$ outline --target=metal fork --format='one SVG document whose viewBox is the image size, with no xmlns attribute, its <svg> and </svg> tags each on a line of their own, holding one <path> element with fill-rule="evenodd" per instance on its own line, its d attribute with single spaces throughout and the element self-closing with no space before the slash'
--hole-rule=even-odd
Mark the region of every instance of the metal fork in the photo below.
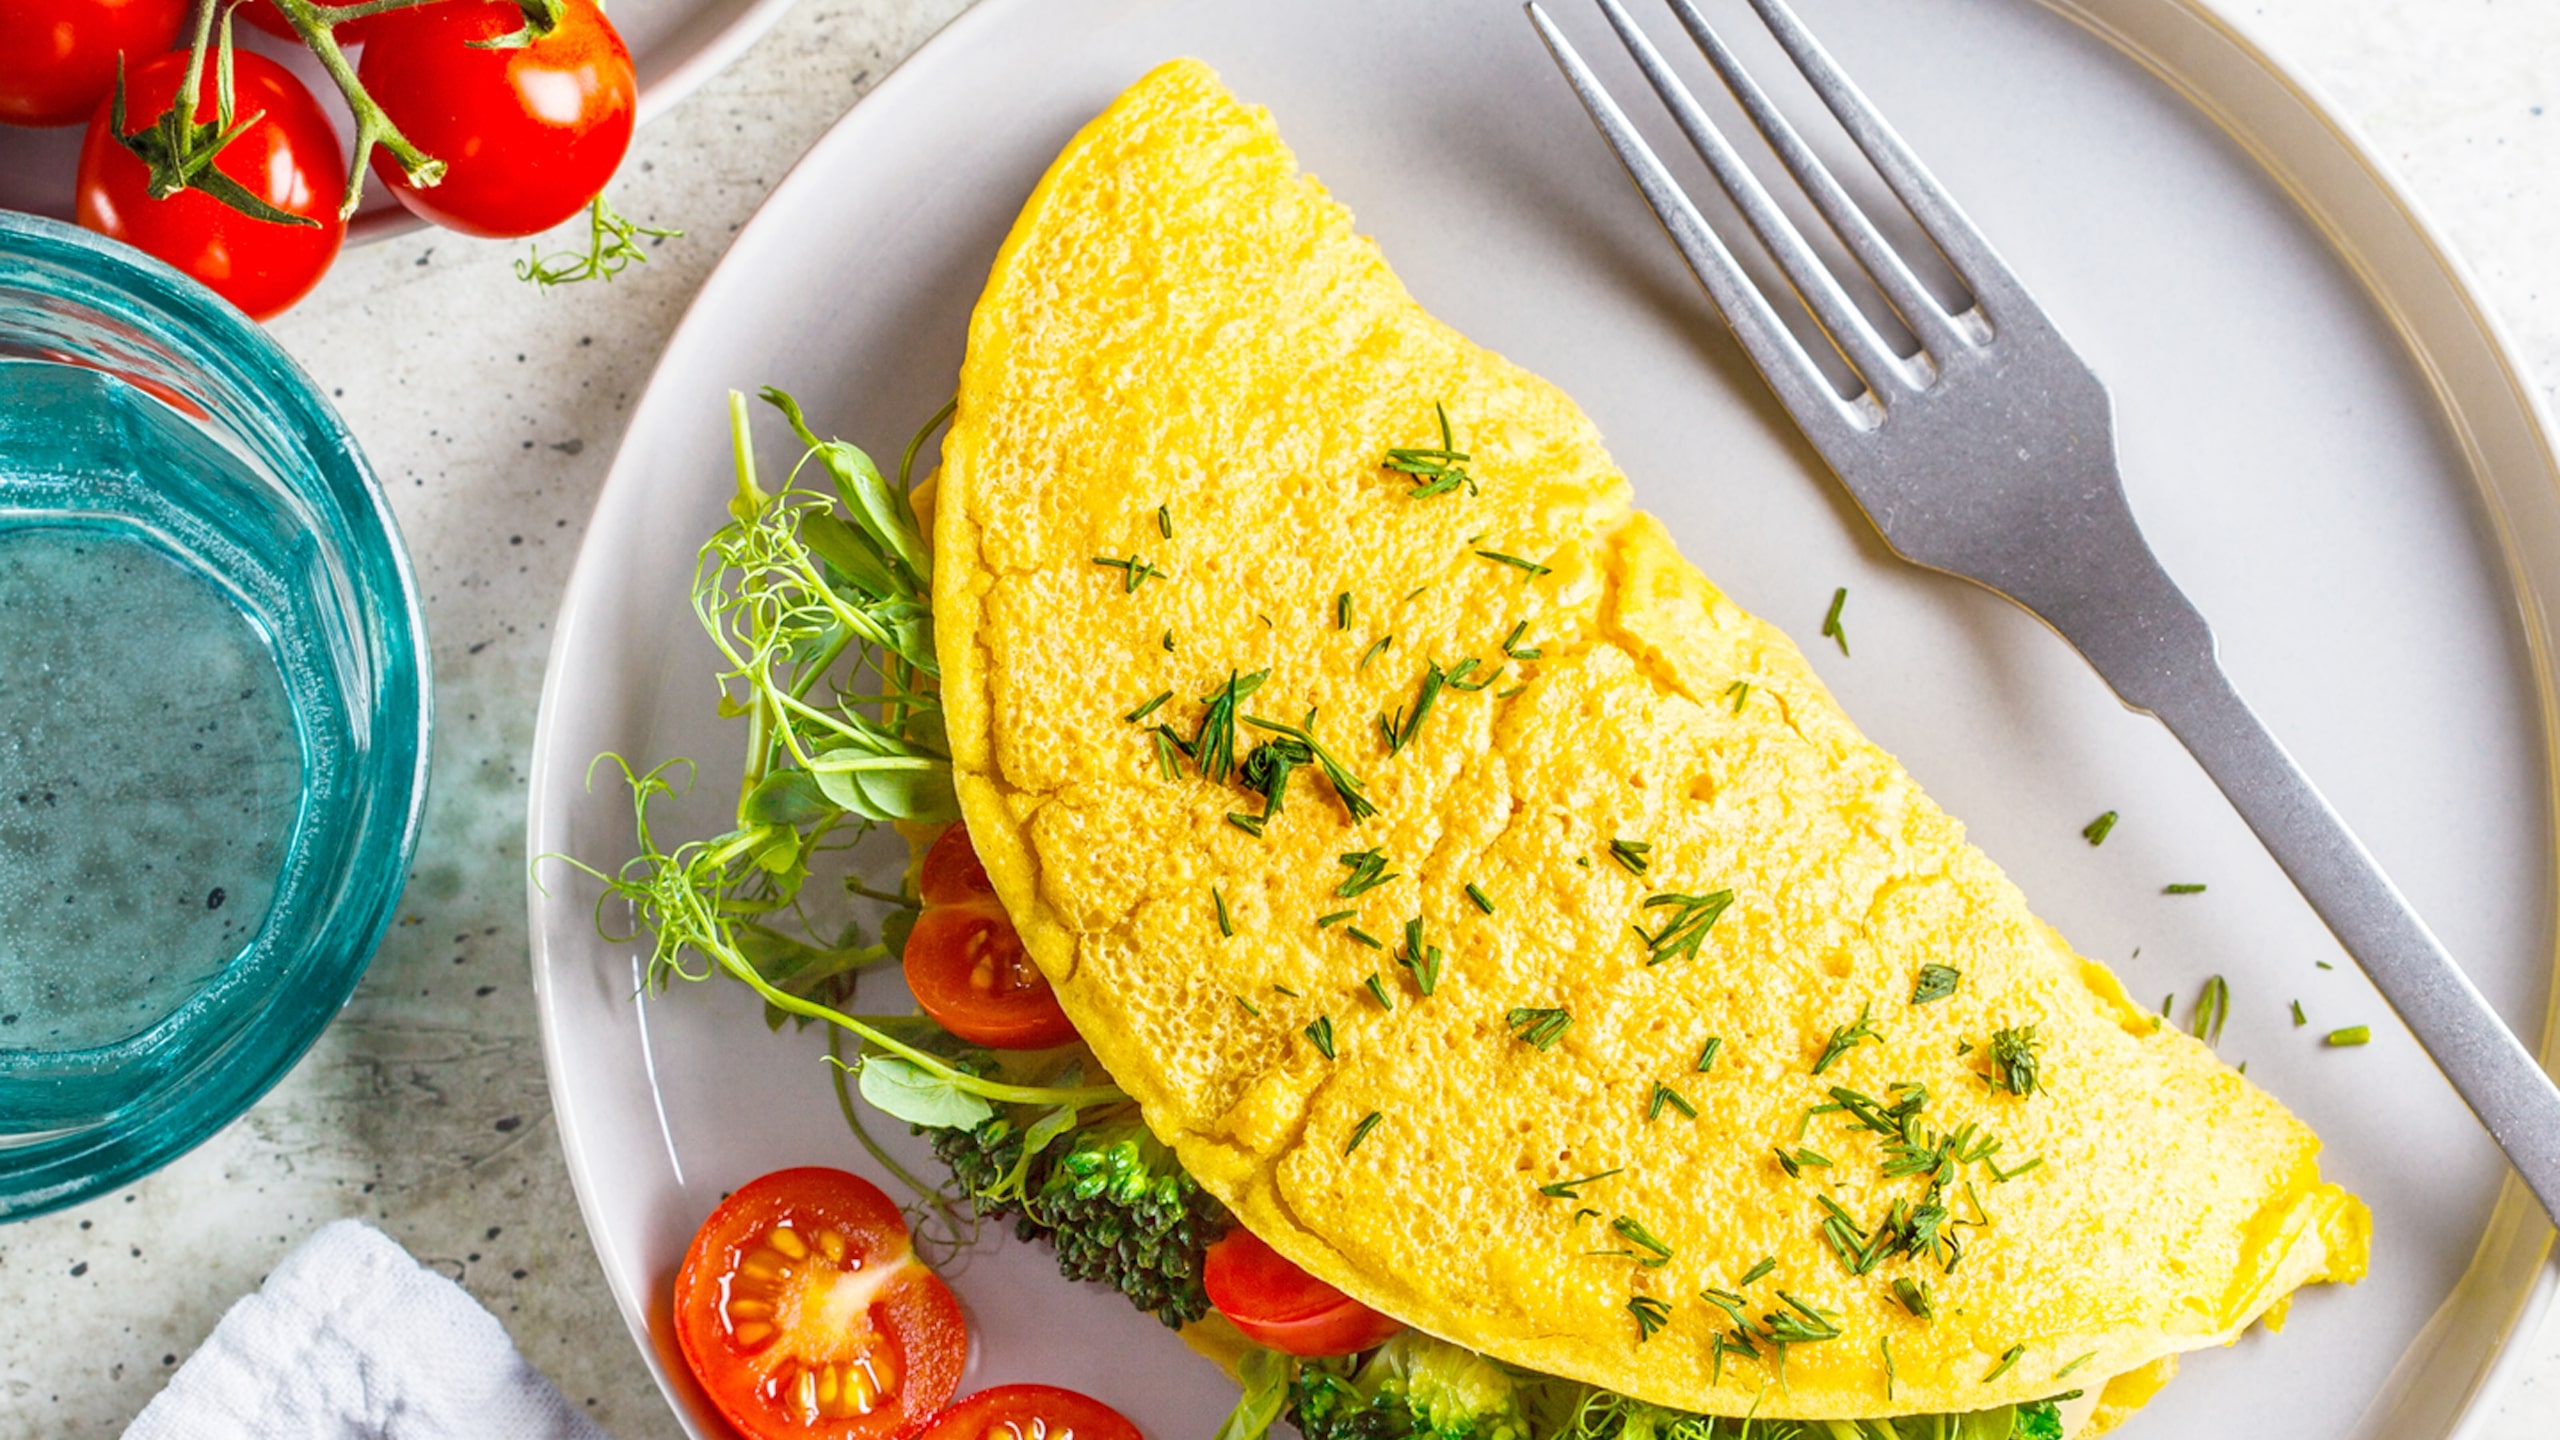
<svg viewBox="0 0 2560 1440">
<path fill-rule="evenodd" d="M 1761 373 L 1891 547 L 1906 560 L 1985 585 L 2045 620 L 2079 650 L 2126 704 L 2156 716 L 2186 745 L 2503 1148 L 2547 1213 L 2560 1220 L 2560 1092 L 2227 679 L 2206 621 L 2165 572 L 2139 530 L 2122 492 L 2108 392 L 1985 239 L 1782 0 L 1748 0 L 1783 50 L 1976 298 L 1972 308 L 1953 314 L 1926 289 L 1689 0 L 1666 3 L 1806 197 L 1920 343 L 1916 356 L 1897 356 L 1749 170 L 1618 0 L 1595 0 L 1663 103 L 1865 390 L 1844 401 L 1539 3 L 1526 12 L 1572 87 Z"/>
</svg>

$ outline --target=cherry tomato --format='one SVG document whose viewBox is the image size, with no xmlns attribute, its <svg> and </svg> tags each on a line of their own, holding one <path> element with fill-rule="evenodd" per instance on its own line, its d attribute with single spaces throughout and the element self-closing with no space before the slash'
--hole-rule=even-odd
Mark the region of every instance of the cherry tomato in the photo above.
<svg viewBox="0 0 2560 1440">
<path fill-rule="evenodd" d="M 1202 1277 L 1209 1299 L 1249 1340 L 1294 1356 L 1317 1357 L 1351 1354 L 1375 1347 L 1404 1328 L 1403 1324 L 1353 1299 L 1292 1263 L 1242 1226 L 1234 1226 L 1206 1251 Z"/>
<path fill-rule="evenodd" d="M 511 0 L 444 0 L 377 16 L 359 65 L 360 80 L 412 143 L 449 166 L 439 185 L 413 187 L 388 151 L 376 151 L 374 169 L 407 208 L 434 223 L 472 235 L 515 238 L 545 230 L 573 216 L 604 189 L 628 149 L 636 111 L 636 80 L 627 47 L 593 0 L 565 0 L 561 22 L 549 35 L 518 48 L 474 49 L 473 44 L 520 31 L 524 14 Z"/>
<path fill-rule="evenodd" d="M 947 1403 L 957 1388 L 967 1349 L 967 1327 L 956 1299 L 943 1281 L 914 1256 L 900 1210 L 877 1186 L 846 1172 L 815 1167 L 783 1170 L 758 1178 L 724 1200 L 698 1231 L 675 1282 L 674 1313 L 679 1345 L 689 1367 L 722 1416 L 748 1440 L 905 1440 Z"/>
<path fill-rule="evenodd" d="M 271 205 L 316 223 L 304 227 L 250 217 L 193 188 L 156 200 L 147 192 L 148 166 L 109 136 L 111 104 L 100 105 L 84 138 L 77 174 L 76 216 L 85 227 L 139 247 L 202 282 L 256 319 L 271 317 L 304 296 L 327 270 L 343 242 L 344 226 L 337 213 L 347 176 L 338 138 L 310 91 L 281 65 L 259 54 L 235 51 L 236 115 L 259 117 L 214 160 L 216 168 Z M 128 71 L 126 134 L 147 130 L 175 100 L 190 57 L 175 50 Z M 199 122 L 218 119 L 215 55 L 208 49 L 196 113 Z"/>
<path fill-rule="evenodd" d="M 934 1417 L 919 1440 L 1142 1440 L 1142 1434 L 1132 1422 L 1111 1407 L 1073 1390 L 1038 1384 L 1012 1384 L 981 1390 Z"/>
<path fill-rule="evenodd" d="M 175 45 L 193 7 L 189 0 L 0 0 L 0 123 L 27 126 L 64 126 L 88 120 L 113 91 L 119 52 L 130 70 Z"/>
<path fill-rule="evenodd" d="M 928 850 L 919 871 L 919 894 L 925 906 L 953 905 L 994 898 L 996 892 L 972 843 L 965 823 L 954 823 L 945 828 Z"/>
<path fill-rule="evenodd" d="M 279 38 L 298 41 L 299 37 L 275 0 L 246 0 L 235 12 L 240 19 L 260 30 Z M 332 34 L 343 50 L 364 43 L 380 16 L 369 16 L 340 23 L 334 27 Z"/>
<path fill-rule="evenodd" d="M 903 964 L 908 988 L 927 1015 L 962 1040 L 998 1049 L 1042 1049 L 1070 1043 L 1078 1036 L 1046 978 L 1026 952 L 1012 922 L 993 899 L 965 904 L 930 906 L 921 913 L 907 939 Z"/>
</svg>

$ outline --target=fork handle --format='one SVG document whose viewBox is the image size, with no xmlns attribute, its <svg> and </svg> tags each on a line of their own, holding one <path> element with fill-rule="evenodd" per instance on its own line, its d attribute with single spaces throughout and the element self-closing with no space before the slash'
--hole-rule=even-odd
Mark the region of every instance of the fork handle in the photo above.
<svg viewBox="0 0 2560 1440">
<path fill-rule="evenodd" d="M 2185 744 L 2503 1149 L 2547 1214 L 2560 1222 L 2560 1089 L 2467 977 L 2354 835 L 2244 701 L 2208 649 L 2200 664 L 2183 667 L 2176 681 L 2145 697 L 2147 707 Z"/>
</svg>

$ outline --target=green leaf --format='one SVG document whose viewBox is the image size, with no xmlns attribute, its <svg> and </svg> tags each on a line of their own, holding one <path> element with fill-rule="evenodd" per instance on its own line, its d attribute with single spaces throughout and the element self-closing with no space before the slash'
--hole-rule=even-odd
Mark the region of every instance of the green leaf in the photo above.
<svg viewBox="0 0 2560 1440">
<path fill-rule="evenodd" d="M 862 1062 L 859 1073 L 859 1092 L 868 1103 L 895 1119 L 927 1128 L 971 1128 L 993 1116 L 993 1108 L 986 1100 L 961 1090 L 949 1080 L 934 1075 L 909 1061 L 892 1056 L 873 1055 Z"/>
<path fill-rule="evenodd" d="M 915 592 L 889 569 L 878 549 L 868 537 L 832 513 L 812 506 L 801 511 L 798 536 L 807 547 L 871 599 L 911 595 Z"/>
<path fill-rule="evenodd" d="M 847 745 L 814 756 L 810 770 L 824 797 L 841 809 L 872 820 L 948 821 L 959 817 L 956 798 L 948 768 L 938 763 L 919 766 L 912 757 L 885 756 Z"/>
<path fill-rule="evenodd" d="M 799 833 L 793 826 L 777 824 L 764 827 L 751 855 L 759 866 L 772 874 L 781 875 L 790 873 L 799 867 L 801 844 Z"/>
<path fill-rule="evenodd" d="M 1238 1404 L 1213 1436 L 1213 1440 L 1263 1440 L 1287 1403 L 1292 1366 L 1288 1358 L 1275 1351 L 1258 1347 L 1248 1350 L 1239 1361 L 1238 1372 L 1243 1390 Z"/>
<path fill-rule="evenodd" d="M 839 808 L 827 799 L 814 777 L 804 770 L 786 769 L 769 773 L 741 802 L 739 816 L 742 825 L 804 825 L 828 818 Z"/>
<path fill-rule="evenodd" d="M 761 395 L 785 415 L 797 434 L 830 473 L 847 508 L 861 522 L 869 539 L 905 563 L 920 580 L 930 578 L 931 562 L 906 503 L 864 451 L 842 440 L 822 440 L 810 429 L 796 400 L 779 390 L 768 386 Z"/>
</svg>

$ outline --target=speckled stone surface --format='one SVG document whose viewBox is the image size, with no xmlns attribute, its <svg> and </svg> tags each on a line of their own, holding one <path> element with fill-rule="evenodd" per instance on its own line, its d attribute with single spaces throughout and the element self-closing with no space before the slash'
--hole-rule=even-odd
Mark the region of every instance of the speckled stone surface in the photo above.
<svg viewBox="0 0 2560 1440">
<path fill-rule="evenodd" d="M 318 292 L 274 330 L 338 401 L 388 483 L 423 584 L 439 685 L 434 791 L 417 867 L 395 927 L 350 1007 L 286 1083 L 206 1147 L 139 1185 L 74 1210 L 0 1230 L 0 1434 L 18 1440 L 89 1440 L 116 1435 L 235 1300 L 305 1233 L 338 1216 L 367 1217 L 489 1305 L 540 1368 L 621 1440 L 670 1440 L 680 1434 L 629 1342 L 589 1251 L 550 1121 L 527 970 L 522 842 L 525 770 L 551 618 L 597 488 L 656 354 L 733 231 L 815 137 L 965 0 L 806 0 L 737 66 L 641 135 L 616 193 L 627 213 L 689 229 L 613 285 L 535 294 L 509 274 L 519 248 L 424 232 L 347 255 Z M 2400 173 L 2470 264 L 2547 400 L 2560 385 L 2560 6 L 2545 0 L 2274 0 L 2229 11 L 2318 84 Z M 2560 1316 L 2522 1344 L 2533 1363 L 2491 1406 L 2476 1440 L 2540 1440 L 2560 1432 Z"/>
</svg>

